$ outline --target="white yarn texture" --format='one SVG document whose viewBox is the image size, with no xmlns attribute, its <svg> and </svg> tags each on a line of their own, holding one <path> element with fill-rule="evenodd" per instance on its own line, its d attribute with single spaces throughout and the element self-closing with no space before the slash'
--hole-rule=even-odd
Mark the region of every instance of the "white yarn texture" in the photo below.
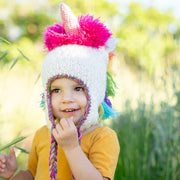
<svg viewBox="0 0 180 180">
<path fill-rule="evenodd" d="M 51 123 L 49 120 L 48 108 L 47 103 L 47 98 L 46 100 L 47 94 L 46 90 L 47 88 L 47 83 L 49 79 L 57 75 L 64 75 L 73 76 L 83 81 L 88 88 L 91 101 L 91 105 L 89 113 L 86 120 L 85 120 L 80 129 L 82 130 L 91 126 L 98 123 L 99 114 L 98 113 L 98 109 L 99 105 L 103 102 L 105 96 L 106 86 L 106 75 L 109 56 L 108 58 L 108 53 L 104 47 L 99 49 L 80 45 L 64 45 L 54 49 L 48 53 L 43 62 L 42 67 L 42 79 L 44 90 L 45 97 L 46 115 L 46 119 L 48 127 L 51 128 Z"/>
</svg>

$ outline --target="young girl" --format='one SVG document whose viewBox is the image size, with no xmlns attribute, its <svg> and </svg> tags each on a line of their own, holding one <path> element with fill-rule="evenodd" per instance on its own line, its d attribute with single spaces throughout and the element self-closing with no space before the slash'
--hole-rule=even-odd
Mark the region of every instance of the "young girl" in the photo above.
<svg viewBox="0 0 180 180">
<path fill-rule="evenodd" d="M 112 94 L 113 88 L 113 83 L 112 78 L 107 71 L 107 67 L 109 59 L 109 55 L 114 49 L 117 43 L 117 39 L 112 38 L 108 29 L 96 19 L 89 15 L 81 16 L 77 19 L 68 6 L 63 3 L 60 6 L 60 11 L 63 22 L 47 28 L 44 34 L 45 45 L 49 52 L 45 58 L 42 67 L 42 80 L 44 88 L 44 101 L 46 114 L 47 126 L 44 126 L 37 131 L 35 135 L 29 157 L 27 170 L 22 170 L 16 175 L 14 175 L 18 167 L 16 157 L 13 148 L 10 148 L 10 156 L 0 154 L 0 176 L 7 179 L 20 180 L 50 180 L 68 180 L 72 179 L 81 180 L 113 180 L 119 153 L 119 146 L 117 137 L 114 131 L 107 127 L 101 126 L 97 123 L 100 118 L 105 119 L 111 116 L 113 117 L 118 113 L 111 108 L 111 104 L 107 97 Z"/>
</svg>

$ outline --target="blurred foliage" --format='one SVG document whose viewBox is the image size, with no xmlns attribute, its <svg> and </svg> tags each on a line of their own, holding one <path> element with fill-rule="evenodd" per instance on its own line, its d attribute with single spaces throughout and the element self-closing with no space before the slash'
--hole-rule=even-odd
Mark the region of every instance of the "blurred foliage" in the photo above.
<svg viewBox="0 0 180 180">
<path fill-rule="evenodd" d="M 174 90 L 174 94 L 171 95 L 167 94 L 165 100 L 155 104 L 154 101 L 156 99 L 157 93 L 152 96 L 151 104 L 147 105 L 141 97 L 140 97 L 135 108 L 132 105 L 130 99 L 127 99 L 123 109 L 119 118 L 113 120 L 111 126 L 117 133 L 119 140 L 121 150 L 115 176 L 115 180 L 127 180 L 131 179 L 136 180 L 142 179 L 149 180 L 155 179 L 162 180 L 179 180 L 180 176 L 180 108 L 180 96 L 179 85 L 174 86 L 172 83 L 172 87 Z M 164 91 L 167 91 L 166 83 L 162 82 L 164 83 Z M 179 78 L 180 72 L 177 71 Z M 174 82 L 180 82 L 178 80 Z"/>
<path fill-rule="evenodd" d="M 48 24 L 50 24 L 55 21 L 54 19 L 49 17 L 45 12 L 30 12 L 27 14 L 23 15 L 17 12 L 20 12 L 20 7 L 16 7 L 14 10 L 14 11 L 11 16 L 11 20 L 13 21 L 14 26 L 19 27 L 21 31 L 21 36 L 18 38 L 26 37 L 30 38 L 33 42 L 35 42 L 42 39 L 42 33 L 44 29 L 47 25 Z"/>
<path fill-rule="evenodd" d="M 120 28 L 116 36 L 120 37 L 119 49 L 121 49 L 121 53 L 124 58 L 126 63 L 137 70 L 141 70 L 147 73 L 150 77 L 155 75 L 158 71 L 162 71 L 164 74 L 169 66 L 180 66 L 180 59 L 179 57 L 180 53 L 179 48 L 179 44 L 180 40 L 178 31 L 179 31 L 180 26 L 179 22 L 175 19 L 171 13 L 169 12 L 162 14 L 156 9 L 152 7 L 147 9 L 143 9 L 139 4 L 135 3 L 131 3 L 129 7 L 129 13 L 124 16 L 120 25 Z"/>
<path fill-rule="evenodd" d="M 12 62 L 12 65 L 10 67 L 10 71 L 18 61 L 22 59 L 27 59 L 25 60 L 30 61 L 28 57 L 22 52 L 22 50 L 17 47 L 16 47 L 11 43 L 5 39 L 1 37 L 0 38 L 0 46 L 3 45 L 4 45 L 4 47 L 0 49 L 0 61 L 3 63 L 1 64 L 6 63 Z"/>
</svg>

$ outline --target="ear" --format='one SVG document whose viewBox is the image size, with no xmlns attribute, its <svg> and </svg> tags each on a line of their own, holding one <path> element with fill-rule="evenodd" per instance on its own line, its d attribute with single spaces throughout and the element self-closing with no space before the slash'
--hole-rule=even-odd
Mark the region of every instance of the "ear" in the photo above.
<svg viewBox="0 0 180 180">
<path fill-rule="evenodd" d="M 119 41 L 119 39 L 117 38 L 109 38 L 106 43 L 106 45 L 105 50 L 109 53 L 113 51 L 117 45 Z"/>
</svg>

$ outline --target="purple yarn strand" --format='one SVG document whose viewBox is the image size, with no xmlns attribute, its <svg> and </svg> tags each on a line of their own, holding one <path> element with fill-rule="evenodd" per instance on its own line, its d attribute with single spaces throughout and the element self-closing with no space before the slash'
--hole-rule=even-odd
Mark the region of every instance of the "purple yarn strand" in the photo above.
<svg viewBox="0 0 180 180">
<path fill-rule="evenodd" d="M 106 92 L 104 100 L 108 106 L 112 108 L 112 104 L 110 100 L 108 99 L 107 92 Z"/>
</svg>

